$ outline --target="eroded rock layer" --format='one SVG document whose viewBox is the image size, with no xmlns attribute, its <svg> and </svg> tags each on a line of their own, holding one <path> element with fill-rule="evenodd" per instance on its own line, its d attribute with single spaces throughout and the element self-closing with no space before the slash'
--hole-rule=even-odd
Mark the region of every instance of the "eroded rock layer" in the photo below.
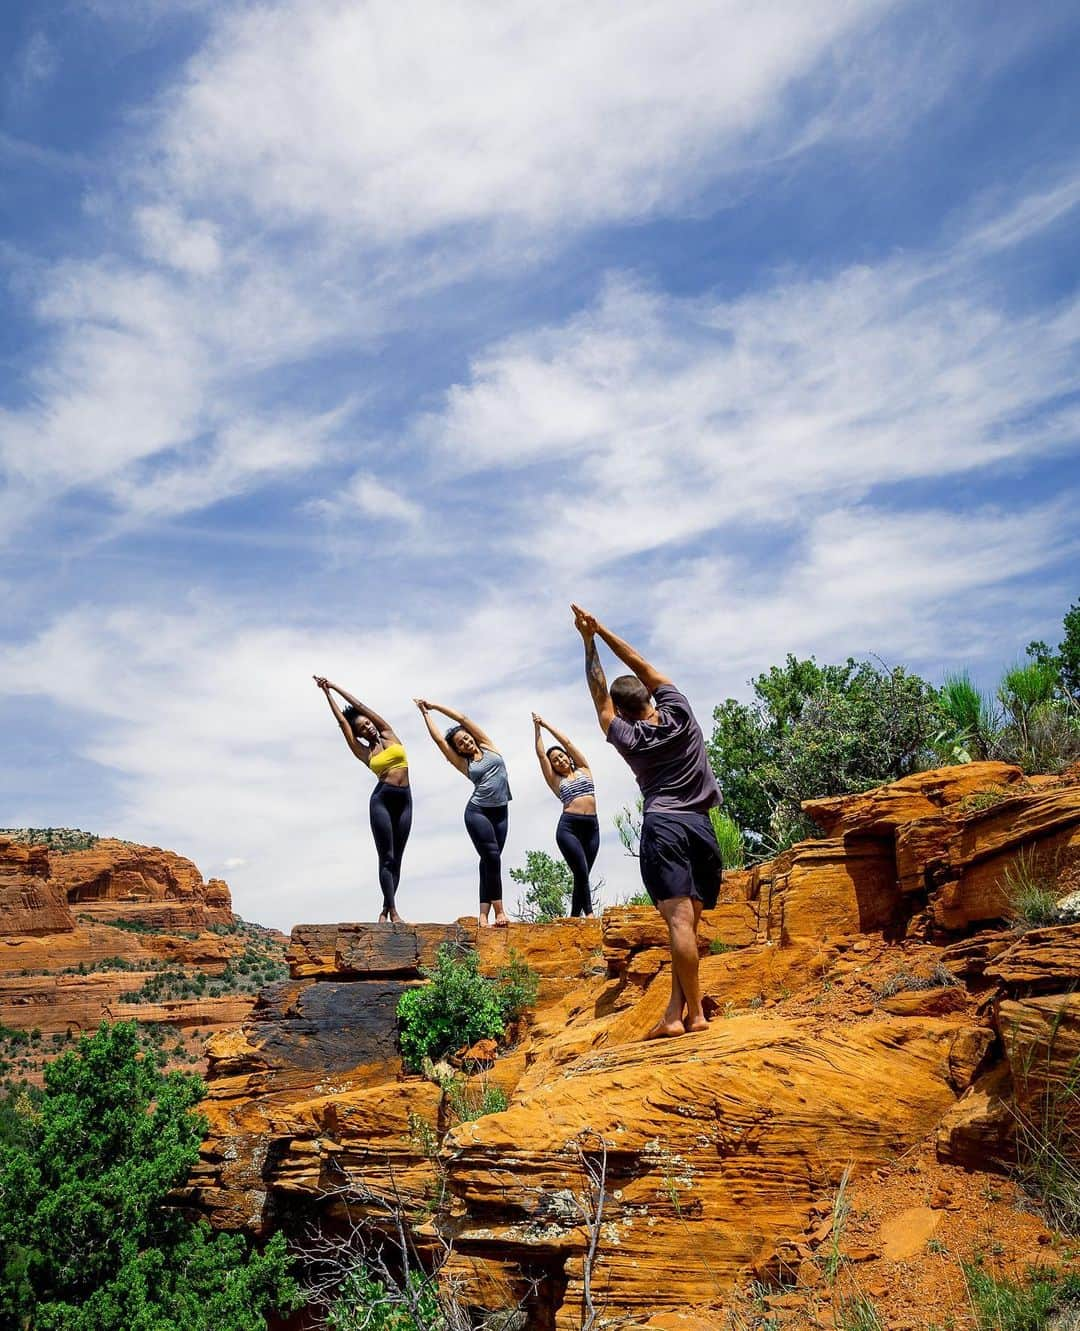
<svg viewBox="0 0 1080 1331">
<path fill-rule="evenodd" d="M 646 1040 L 670 992 L 666 927 L 653 909 L 613 908 L 602 919 L 486 930 L 464 920 L 450 926 L 297 926 L 290 947 L 291 977 L 266 991 L 239 1029 L 211 1041 L 210 1137 L 188 1193 L 218 1225 L 264 1232 L 364 1213 L 378 1226 L 394 1210 L 414 1223 L 419 1243 L 451 1250 L 442 1275 L 474 1309 L 524 1306 L 529 1328 L 736 1326 L 750 1280 L 783 1282 L 754 1296 L 777 1325 L 835 1326 L 844 1289 L 875 1290 L 889 1302 L 888 1326 L 916 1326 L 929 1304 L 964 1325 L 968 1307 L 959 1262 L 928 1261 L 928 1244 L 979 1252 L 973 1214 L 1017 1265 L 1075 1261 L 1030 1206 L 1018 1213 L 1008 1174 L 1028 1133 L 1074 1090 L 1080 1055 L 1080 926 L 1066 921 L 1029 928 L 1018 915 L 1019 885 L 1035 882 L 1053 896 L 1075 889 L 1080 846 L 1080 784 L 1027 779 L 1004 764 L 973 764 L 920 775 L 864 795 L 807 806 L 827 835 L 726 880 L 721 904 L 701 920 L 701 977 L 709 1031 L 665 1041 Z M 540 974 L 540 1000 L 505 1048 L 471 1052 L 456 1092 L 501 1087 L 509 1107 L 471 1119 L 437 1083 L 403 1073 L 394 1040 L 396 1003 L 443 941 L 478 952 L 481 970 L 492 975 L 516 952 Z M 1069 1115 L 1055 1145 L 1080 1157 Z M 980 1201 L 970 1171 L 997 1171 Z"/>
<path fill-rule="evenodd" d="M 233 914 L 228 886 L 217 878 L 206 881 L 192 861 L 169 851 L 48 829 L 48 844 L 33 841 L 31 832 L 0 832 L 0 1072 L 16 1079 L 38 1079 L 43 1061 L 80 1033 L 95 1029 L 102 1019 L 135 1019 L 155 1034 L 176 1064 L 204 1069 L 203 1039 L 218 1029 L 235 1027 L 253 1006 L 255 989 L 283 967 L 284 939 L 273 932 L 244 924 Z"/>
</svg>

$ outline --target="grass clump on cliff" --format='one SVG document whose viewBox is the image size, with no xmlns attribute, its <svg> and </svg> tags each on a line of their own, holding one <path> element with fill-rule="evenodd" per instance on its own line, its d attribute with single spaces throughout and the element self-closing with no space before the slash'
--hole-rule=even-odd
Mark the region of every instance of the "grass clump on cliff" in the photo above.
<svg viewBox="0 0 1080 1331">
<path fill-rule="evenodd" d="M 175 1331 L 265 1331 L 267 1312 L 293 1309 L 300 1303 L 281 1234 L 256 1253 L 242 1235 L 214 1233 L 205 1222 L 193 1223 L 167 1201 L 172 1190 L 183 1184 L 197 1158 L 208 1123 L 194 1111 L 206 1090 L 199 1077 L 162 1071 L 157 1053 L 141 1042 L 134 1023 L 106 1024 L 47 1066 L 42 1095 L 14 1108 L 21 1120 L 0 1145 L 0 1325 L 71 1331 L 118 1331 L 167 1326 Z"/>
<path fill-rule="evenodd" d="M 400 998 L 397 1009 L 402 1059 L 409 1070 L 420 1071 L 426 1058 L 435 1061 L 456 1050 L 484 1039 L 502 1039 L 509 1024 L 537 1001 L 538 976 L 513 952 L 510 963 L 491 978 L 480 974 L 477 954 L 445 943 L 439 948 L 434 965 L 421 970 L 430 983 L 407 991 Z"/>
<path fill-rule="evenodd" d="M 1041 865 L 1036 850 L 1032 847 L 1019 853 L 1005 871 L 1003 886 L 1008 902 L 1008 915 L 1015 931 L 1019 933 L 1060 923 L 1058 903 L 1060 893 L 1056 884 L 1054 871 Z"/>
<path fill-rule="evenodd" d="M 962 1265 L 968 1292 L 978 1331 L 1041 1331 L 1051 1325 L 1050 1318 L 1053 1314 L 1066 1311 L 1080 1319 L 1080 1276 L 1074 1273 L 1063 1277 L 1043 1268 L 1029 1268 L 1027 1284 L 1015 1282 L 1002 1275 L 988 1272 L 979 1261 Z M 1057 1325 L 1065 1326 L 1076 1323 L 1061 1321 Z"/>
</svg>

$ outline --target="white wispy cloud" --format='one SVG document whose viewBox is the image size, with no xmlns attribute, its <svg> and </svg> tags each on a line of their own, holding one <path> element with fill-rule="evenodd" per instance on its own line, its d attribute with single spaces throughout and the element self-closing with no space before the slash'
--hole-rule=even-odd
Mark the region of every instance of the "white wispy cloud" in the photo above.
<svg viewBox="0 0 1080 1331">
<path fill-rule="evenodd" d="M 854 501 L 880 485 L 942 479 L 1062 453 L 1077 446 L 1078 414 L 1071 397 L 1080 342 L 1080 303 L 1070 296 L 1046 307 L 1009 310 L 999 281 L 980 266 L 988 234 L 1027 239 L 1059 217 L 1076 188 L 1060 184 L 1049 207 L 1044 196 L 1012 201 L 1000 228 L 988 222 L 953 247 L 843 270 L 828 279 L 792 278 L 732 299 L 675 297 L 614 275 L 597 304 L 564 323 L 513 335 L 475 360 L 468 381 L 448 391 L 442 409 L 417 420 L 412 436 L 464 474 L 522 469 L 559 459 L 565 468 L 545 485 L 530 476 L 520 527 L 520 549 L 557 563 L 569 545 L 588 561 L 612 560 L 742 523 L 797 525 L 821 506 Z M 565 515 L 557 531 L 541 516 L 559 503 Z"/>
<path fill-rule="evenodd" d="M 346 519 L 351 515 L 362 514 L 376 521 L 399 523 L 414 527 L 424 514 L 421 505 L 409 499 L 397 489 L 368 472 L 358 472 L 349 478 L 337 491 L 332 499 L 316 501 L 314 509 L 332 519 Z"/>
<path fill-rule="evenodd" d="M 479 3 L 377 0 L 359 7 L 341 0 L 307 0 L 302 4 L 257 4 L 228 13 L 168 104 L 163 139 L 175 186 L 190 198 L 226 188 L 241 206 L 286 224 L 305 218 L 357 227 L 370 239 L 395 241 L 435 229 L 500 219 L 559 228 L 590 221 L 668 211 L 694 196 L 714 174 L 744 163 L 748 139 L 768 129 L 774 136 L 760 150 L 770 156 L 806 131 L 787 116 L 786 91 L 824 56 L 875 23 L 892 6 L 885 0 L 856 4 L 833 0 L 756 5 L 750 0 L 676 0 L 659 8 L 642 0 L 601 0 L 590 5 L 536 6 L 513 0 L 496 8 Z"/>
</svg>

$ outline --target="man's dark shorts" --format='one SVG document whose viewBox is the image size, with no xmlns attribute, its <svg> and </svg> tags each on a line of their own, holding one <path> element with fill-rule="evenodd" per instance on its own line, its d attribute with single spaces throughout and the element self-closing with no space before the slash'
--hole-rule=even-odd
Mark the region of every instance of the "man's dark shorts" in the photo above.
<svg viewBox="0 0 1080 1331">
<path fill-rule="evenodd" d="M 640 869 L 643 882 L 654 904 L 675 897 L 687 897 L 701 901 L 706 908 L 714 908 L 718 899 L 722 870 L 722 861 L 709 815 L 702 813 L 684 812 L 676 813 L 650 812 L 644 816 L 640 844 Z"/>
</svg>

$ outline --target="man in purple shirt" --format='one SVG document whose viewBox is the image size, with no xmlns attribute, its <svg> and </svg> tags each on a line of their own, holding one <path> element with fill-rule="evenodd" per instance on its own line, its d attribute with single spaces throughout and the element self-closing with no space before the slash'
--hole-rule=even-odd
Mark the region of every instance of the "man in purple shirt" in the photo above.
<svg viewBox="0 0 1080 1331">
<path fill-rule="evenodd" d="M 602 730 L 633 771 L 642 793 L 644 814 L 640 845 L 640 869 L 645 887 L 668 926 L 672 960 L 671 995 L 667 1010 L 647 1038 L 669 1037 L 706 1029 L 698 976 L 697 928 L 703 906 L 716 906 L 723 865 L 708 811 L 723 801 L 708 759 L 701 729 L 684 695 L 631 647 L 575 604 L 575 624 L 584 641 L 586 676 Z M 595 645 L 598 636 L 633 673 L 615 678 L 609 690 Z"/>
</svg>

